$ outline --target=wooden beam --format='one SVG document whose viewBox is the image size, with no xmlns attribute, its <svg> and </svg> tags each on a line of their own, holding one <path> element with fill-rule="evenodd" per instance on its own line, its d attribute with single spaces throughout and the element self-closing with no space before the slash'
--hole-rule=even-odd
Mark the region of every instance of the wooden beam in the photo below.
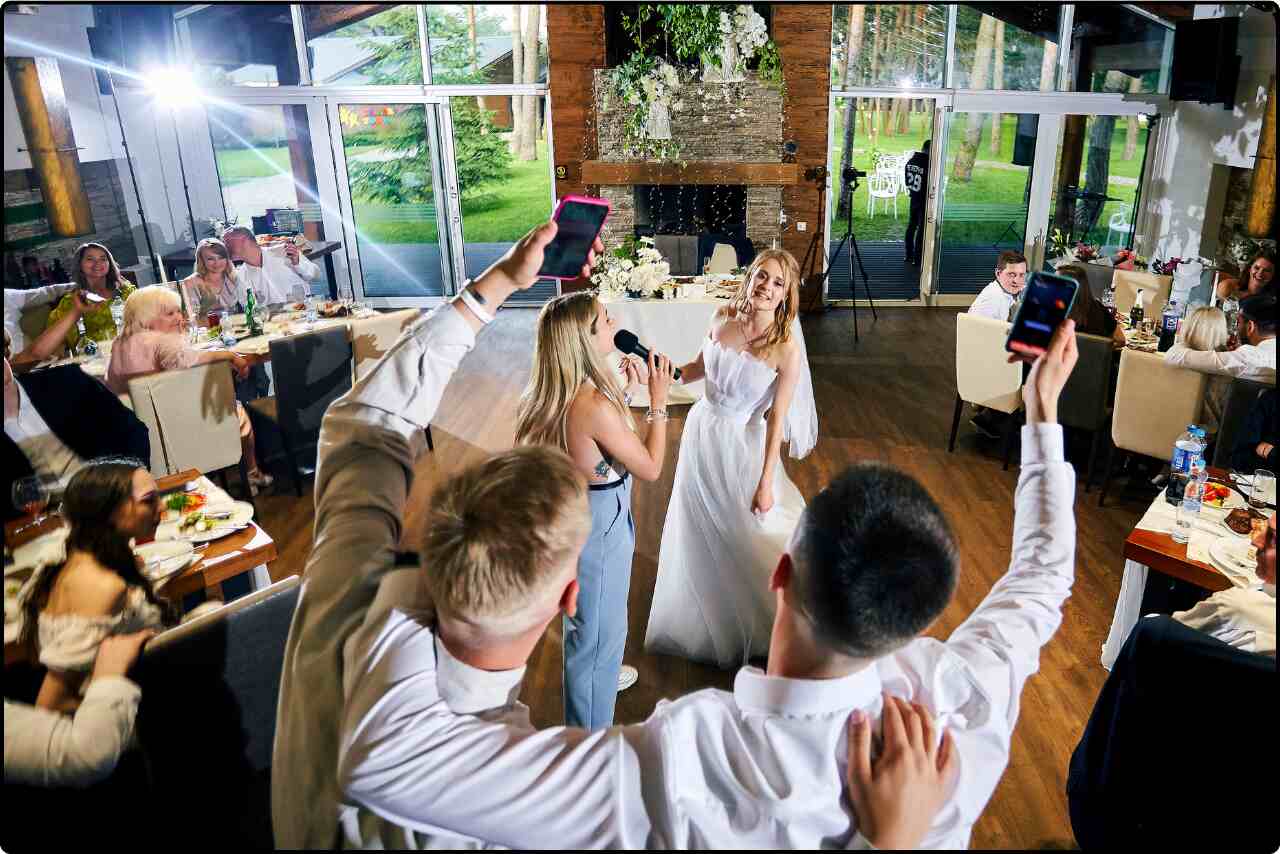
<svg viewBox="0 0 1280 854">
<path fill-rule="evenodd" d="M 74 237 L 90 234 L 95 230 L 89 202 L 81 181 L 78 152 L 57 60 L 51 57 L 7 57 L 6 61 L 14 95 L 16 109 L 23 128 L 28 152 L 41 189 L 51 232 L 58 237 Z"/>
<path fill-rule="evenodd" d="M 587 184 L 612 185 L 731 185 L 782 186 L 796 184 L 801 180 L 800 165 L 792 163 L 691 162 L 682 166 L 676 163 L 632 162 L 614 162 L 592 160 L 581 163 L 582 181 Z"/>
<path fill-rule="evenodd" d="M 305 23 L 308 38 L 319 37 L 387 10 L 394 8 L 398 4 L 377 4 L 373 3 L 355 4 L 335 4 L 323 3 L 314 5 L 308 4 L 303 5 Z"/>
<path fill-rule="evenodd" d="M 1251 237 L 1259 238 L 1273 236 L 1276 206 L 1276 185 L 1277 179 L 1276 156 L 1276 123 L 1277 117 L 1276 78 L 1273 74 L 1270 81 L 1268 97 L 1260 133 L 1245 221 L 1245 233 Z"/>
</svg>

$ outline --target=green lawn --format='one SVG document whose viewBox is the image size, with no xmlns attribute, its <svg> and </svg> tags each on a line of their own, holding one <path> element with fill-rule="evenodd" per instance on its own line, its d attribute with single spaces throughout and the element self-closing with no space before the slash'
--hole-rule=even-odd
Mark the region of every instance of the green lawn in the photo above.
<svg viewBox="0 0 1280 854">
<path fill-rule="evenodd" d="M 539 141 L 537 160 L 526 162 L 513 160 L 511 178 L 500 183 L 487 186 L 480 192 L 463 198 L 462 205 L 464 239 L 469 243 L 515 242 L 534 225 L 546 219 L 551 211 L 551 183 L 545 142 Z M 417 221 L 397 221 L 392 206 L 355 202 L 356 223 L 367 239 L 380 243 L 438 243 L 437 222 L 428 218 Z M 287 147 L 250 150 L 234 149 L 218 151 L 216 155 L 222 185 L 227 186 L 291 171 Z M 375 147 L 366 146 L 351 149 L 347 154 L 357 154 Z"/>
<path fill-rule="evenodd" d="M 1011 166 L 1017 116 L 1005 113 L 1001 122 L 1000 151 L 994 154 L 989 148 L 989 119 L 983 135 L 970 181 L 965 184 L 948 178 L 946 202 L 953 204 L 1022 204 L 1029 168 Z M 1110 215 L 1133 202 L 1135 185 L 1116 183 L 1115 178 L 1137 178 L 1147 131 L 1140 127 L 1137 152 L 1132 160 L 1122 160 L 1127 127 L 1123 120 L 1118 120 L 1113 135 L 1109 195 L 1123 200 L 1108 203 L 1089 237 L 1090 242 L 1099 243 L 1106 241 Z M 886 154 L 918 150 L 926 136 L 931 133 L 930 113 L 912 113 L 910 133 L 891 135 L 877 134 L 873 141 L 861 128 L 854 140 L 853 165 L 869 172 L 874 172 L 873 149 Z M 891 210 L 885 214 L 882 200 L 878 201 L 874 217 L 867 214 L 868 190 L 865 181 L 854 199 L 854 228 L 860 240 L 901 240 L 909 218 L 909 201 L 905 194 L 898 198 L 898 218 L 896 222 Z M 991 244 L 1005 231 L 1005 223 L 952 223 L 949 227 L 943 218 L 943 241 L 953 244 Z M 955 156 L 966 129 L 968 116 L 958 115 L 951 128 L 945 175 L 950 175 Z M 843 111 L 838 111 L 830 167 L 837 181 L 842 151 L 843 131 Z M 982 164 L 983 160 L 1007 165 L 1004 169 Z M 1023 223 L 1019 221 L 1015 227 L 1021 232 Z"/>
</svg>

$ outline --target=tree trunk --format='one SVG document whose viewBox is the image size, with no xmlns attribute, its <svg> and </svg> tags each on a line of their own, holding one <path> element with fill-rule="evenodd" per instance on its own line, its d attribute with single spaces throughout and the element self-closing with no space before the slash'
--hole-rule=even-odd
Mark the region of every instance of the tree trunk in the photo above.
<svg viewBox="0 0 1280 854">
<path fill-rule="evenodd" d="M 1085 192 L 1105 196 L 1108 188 L 1111 147 L 1114 135 L 1116 116 L 1099 115 L 1092 118 L 1092 127 L 1090 131 L 1086 172 Z M 1083 200 L 1076 206 L 1076 233 L 1080 240 L 1087 240 L 1088 232 L 1097 224 L 1106 202 L 1098 200 Z M 1103 86 L 1103 92 L 1123 92 L 1127 88 L 1125 75 L 1122 71 L 1107 71 Z"/>
<path fill-rule="evenodd" d="M 991 88 L 997 90 L 1004 89 L 1004 31 L 1005 25 L 1002 20 L 996 20 L 993 53 L 993 64 L 994 68 Z M 1001 113 L 993 113 L 989 145 L 990 154 L 998 155 L 1000 150 L 1002 129 L 1002 122 Z"/>
<path fill-rule="evenodd" d="M 865 16 L 865 7 L 860 5 L 850 5 L 849 10 L 848 35 L 844 63 L 843 83 L 846 88 L 856 79 L 857 67 L 860 56 Z M 860 99 L 852 98 L 846 100 L 843 129 L 843 145 L 840 166 L 842 175 L 844 169 L 851 165 L 852 151 L 859 111 Z M 837 218 L 846 216 L 851 195 L 838 174 L 831 179 L 841 188 L 837 206 Z"/>
<path fill-rule="evenodd" d="M 1077 184 L 1080 176 L 1084 149 L 1084 135 L 1087 117 L 1078 113 L 1064 116 L 1064 126 L 1058 173 L 1056 196 L 1057 200 L 1054 215 L 1054 226 L 1065 231 L 1074 231 L 1073 221 L 1076 204 L 1075 200 L 1066 196 L 1065 188 Z"/>
<path fill-rule="evenodd" d="M 535 4 L 526 6 L 526 17 L 522 48 L 524 66 L 523 81 L 527 83 L 537 82 L 538 73 L 538 40 L 542 6 Z M 519 160 L 526 161 L 537 160 L 538 96 L 527 96 L 522 99 L 524 103 L 524 124 L 526 132 L 521 141 L 521 147 L 517 154 Z M 513 32 L 513 40 L 517 35 Z"/>
<path fill-rule="evenodd" d="M 478 45 L 475 4 L 467 4 L 468 33 L 470 49 L 471 71 L 473 75 L 479 73 L 478 58 Z M 485 107 L 483 96 L 476 95 L 475 100 L 478 108 L 484 111 Z"/>
<path fill-rule="evenodd" d="M 1123 161 L 1132 161 L 1136 155 L 1136 149 L 1139 132 L 1139 117 L 1135 115 L 1128 118 L 1128 124 L 1126 134 L 1126 139 L 1122 157 Z M 1141 90 L 1141 79 L 1136 77 L 1131 80 L 1128 92 L 1138 94 Z"/>
<path fill-rule="evenodd" d="M 524 62 L 520 4 L 512 4 L 511 9 L 512 67 L 512 84 L 524 83 L 523 74 Z M 513 155 L 518 155 L 524 148 L 522 140 L 527 131 L 524 121 L 524 96 L 515 95 L 511 97 L 512 129 L 510 145 Z"/>
<path fill-rule="evenodd" d="M 1039 88 L 1040 91 L 1051 91 L 1054 87 L 1054 71 L 1056 64 L 1057 45 L 1051 42 L 1046 41 L 1044 45 Z"/>
<path fill-rule="evenodd" d="M 898 5 L 896 9 L 896 13 L 893 31 L 886 48 L 891 58 L 897 61 L 893 64 L 900 69 L 905 64 L 900 61 L 904 55 L 902 47 L 905 40 L 905 31 L 908 12 L 908 8 L 904 5 Z M 890 103 L 885 129 L 886 136 L 891 136 L 898 133 L 904 100 L 900 98 L 893 98 Z"/>
<path fill-rule="evenodd" d="M 967 128 L 953 165 L 952 180 L 968 183 L 971 179 L 973 166 L 982 137 L 983 126 L 989 114 L 968 113 L 967 118 Z M 977 36 L 973 65 L 969 79 L 969 89 L 983 89 L 988 87 L 990 75 L 995 26 L 995 19 L 984 14 L 981 19 Z"/>
</svg>

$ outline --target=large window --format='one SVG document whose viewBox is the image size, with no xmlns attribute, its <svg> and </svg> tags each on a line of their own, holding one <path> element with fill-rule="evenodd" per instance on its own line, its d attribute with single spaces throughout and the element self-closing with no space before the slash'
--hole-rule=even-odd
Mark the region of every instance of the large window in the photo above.
<svg viewBox="0 0 1280 854">
<path fill-rule="evenodd" d="M 1022 91 L 1053 90 L 1058 53 L 1060 6 L 1056 4 L 974 4 L 958 6 L 955 39 L 954 88 Z"/>
<path fill-rule="evenodd" d="M 290 4 L 253 3 L 249 4 L 203 4 L 188 7 L 174 15 L 180 51 L 187 58 L 197 82 L 205 87 L 295 85 L 300 82 L 297 51 Z"/>
<path fill-rule="evenodd" d="M 1118 5 L 1082 5 L 1075 6 L 1072 34 L 1070 74 L 1067 89 L 1084 92 L 1164 93 L 1168 91 L 1168 75 L 1171 62 L 1174 31 L 1170 28 Z"/>
<path fill-rule="evenodd" d="M 896 87 L 935 88 L 943 86 L 948 7 L 940 4 L 843 4 L 834 6 L 833 13 L 831 81 L 834 88 L 881 86 Z"/>
<path fill-rule="evenodd" d="M 423 83 L 423 74 L 417 16 L 413 6 L 399 6 L 378 11 L 382 7 L 370 4 L 349 5 L 319 4 L 303 7 L 307 37 L 307 50 L 313 84 L 347 86 L 417 84 Z"/>
<path fill-rule="evenodd" d="M 431 48 L 432 83 L 439 84 L 515 84 L 539 83 L 547 81 L 546 25 L 544 7 L 534 4 L 449 4 L 426 6 Z"/>
</svg>

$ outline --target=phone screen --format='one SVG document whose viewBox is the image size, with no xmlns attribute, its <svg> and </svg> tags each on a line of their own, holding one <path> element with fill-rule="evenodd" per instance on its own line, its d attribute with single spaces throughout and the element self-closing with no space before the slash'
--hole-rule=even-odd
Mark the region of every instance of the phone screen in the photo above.
<svg viewBox="0 0 1280 854">
<path fill-rule="evenodd" d="M 587 262 L 589 251 L 604 222 L 609 209 L 606 204 L 589 204 L 567 200 L 562 206 L 557 217 L 558 231 L 553 241 L 546 248 L 543 262 L 538 275 L 566 279 L 576 279 Z"/>
<path fill-rule="evenodd" d="M 1006 349 L 1012 352 L 1037 355 L 1046 351 L 1055 329 L 1068 317 L 1079 286 L 1073 279 L 1046 273 L 1033 273 L 1029 276 L 1021 305 L 1016 316 L 1006 344 Z"/>
</svg>

